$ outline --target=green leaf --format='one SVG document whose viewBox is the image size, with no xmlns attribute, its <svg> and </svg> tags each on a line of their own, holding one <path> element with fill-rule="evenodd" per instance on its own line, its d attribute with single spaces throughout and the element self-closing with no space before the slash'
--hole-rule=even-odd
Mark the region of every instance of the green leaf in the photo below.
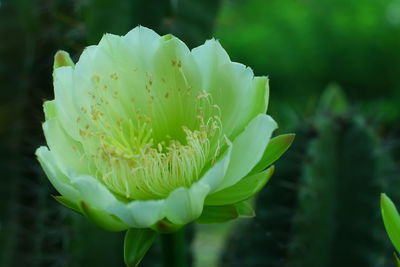
<svg viewBox="0 0 400 267">
<path fill-rule="evenodd" d="M 126 233 L 124 241 L 124 258 L 125 264 L 129 267 L 134 267 L 138 265 L 148 250 L 152 245 L 158 233 L 148 228 L 141 229 L 131 228 Z"/>
<path fill-rule="evenodd" d="M 128 228 L 120 219 L 104 211 L 99 210 L 89 206 L 86 202 L 82 201 L 81 203 L 80 201 L 80 206 L 83 213 L 88 219 L 98 226 L 106 230 L 111 231 L 120 231 L 124 230 Z"/>
<path fill-rule="evenodd" d="M 245 201 L 235 204 L 236 209 L 238 212 L 240 217 L 246 218 L 250 218 L 255 217 L 255 212 L 250 203 L 246 201 Z"/>
<path fill-rule="evenodd" d="M 247 199 L 251 197 L 260 191 L 270 179 L 274 171 L 274 166 L 272 166 L 264 171 L 244 178 L 234 185 L 212 194 L 207 197 L 205 201 L 205 205 L 213 206 L 226 205 L 240 202 Z"/>
<path fill-rule="evenodd" d="M 261 159 L 258 164 L 254 167 L 250 173 L 251 174 L 257 173 L 263 170 L 273 163 L 282 156 L 283 153 L 289 148 L 293 141 L 295 137 L 295 134 L 283 134 L 285 135 L 280 135 L 273 138 L 272 138 L 268 144 L 266 149 Z"/>
<path fill-rule="evenodd" d="M 381 211 L 385 227 L 391 241 L 394 246 L 399 253 L 400 250 L 400 217 L 396 208 L 392 201 L 385 195 L 387 194 L 381 194 Z"/>
</svg>

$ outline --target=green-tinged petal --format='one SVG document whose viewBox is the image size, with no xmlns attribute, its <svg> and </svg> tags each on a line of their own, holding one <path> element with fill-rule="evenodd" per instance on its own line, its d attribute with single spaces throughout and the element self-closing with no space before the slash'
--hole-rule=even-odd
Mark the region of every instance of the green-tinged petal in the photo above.
<svg viewBox="0 0 400 267">
<path fill-rule="evenodd" d="M 85 202 L 81 201 L 83 202 L 80 202 L 80 207 L 84 215 L 91 221 L 98 226 L 106 230 L 111 231 L 121 231 L 130 228 L 117 217 L 111 214 L 106 212 L 105 210 L 93 208 Z"/>
<path fill-rule="evenodd" d="M 45 120 L 50 120 L 50 119 L 55 117 L 56 115 L 55 99 L 50 101 L 45 101 L 43 105 L 44 112 L 45 116 Z"/>
<path fill-rule="evenodd" d="M 140 262 L 145 255 L 148 250 L 152 245 L 158 233 L 150 229 L 129 229 L 126 233 L 124 241 L 124 260 L 127 267 L 134 267 L 138 266 Z"/>
<path fill-rule="evenodd" d="M 82 202 L 84 203 L 83 205 L 87 208 L 88 212 L 93 211 L 92 217 L 102 217 L 97 214 L 101 214 L 107 217 L 106 220 L 112 220 L 108 218 L 117 217 L 124 223 L 124 229 L 130 228 L 127 226 L 135 227 L 137 226 L 133 220 L 131 215 L 128 210 L 125 203 L 123 203 L 116 198 L 107 188 L 96 179 L 88 175 L 79 175 L 77 176 L 72 176 L 71 179 L 73 184 L 80 194 L 78 200 L 82 208 Z"/>
<path fill-rule="evenodd" d="M 79 192 L 72 186 L 71 182 L 67 176 L 60 170 L 58 166 L 55 158 L 53 154 L 49 151 L 47 147 L 42 146 L 37 149 L 35 153 L 42 167 L 50 181 L 57 191 L 67 199 L 71 201 L 77 199 L 79 196 Z"/>
<path fill-rule="evenodd" d="M 127 205 L 127 208 L 132 215 L 132 219 L 137 228 L 144 228 L 153 225 L 165 217 L 164 206 L 165 200 L 154 200 L 142 201 L 136 200 L 138 201 L 133 201 Z"/>
<path fill-rule="evenodd" d="M 283 134 L 285 135 L 280 135 L 273 138 L 269 142 L 261 160 L 259 162 L 253 169 L 250 174 L 257 173 L 263 170 L 273 163 L 282 156 L 285 151 L 289 148 L 293 141 L 295 137 L 295 134 Z"/>
<path fill-rule="evenodd" d="M 76 140 L 80 140 L 78 126 L 76 121 L 79 116 L 76 106 L 74 94 L 70 93 L 74 91 L 74 69 L 71 67 L 61 67 L 54 70 L 53 75 L 53 82 L 55 97 L 55 104 L 58 116 L 63 127 L 68 134 L 69 135 Z"/>
<path fill-rule="evenodd" d="M 74 67 L 74 63 L 70 57 L 69 53 L 61 50 L 55 54 L 53 67 L 54 69 L 67 66 Z"/>
<path fill-rule="evenodd" d="M 277 128 L 276 122 L 270 117 L 264 114 L 260 114 L 251 121 L 240 135 L 233 141 L 233 145 L 230 163 L 226 175 L 216 191 L 219 191 L 235 184 L 248 174 L 259 161 L 263 154 L 273 131 Z"/>
<path fill-rule="evenodd" d="M 137 63 L 137 65 L 147 70 L 152 69 L 152 62 L 153 56 L 159 45 L 159 40 L 161 37 L 157 33 L 150 29 L 142 26 L 140 26 L 135 28 L 126 34 L 123 38 L 127 45 L 133 53 L 133 58 L 130 60 L 135 60 Z"/>
<path fill-rule="evenodd" d="M 200 95 L 201 77 L 199 74 L 199 70 L 188 47 L 179 39 L 170 35 L 166 35 L 161 38 L 159 42 L 160 44 L 154 56 L 151 82 L 148 87 L 155 96 L 153 108 L 155 119 L 153 123 L 153 131 L 155 139 L 162 139 L 168 134 L 179 140 L 184 140 L 185 136 L 182 126 L 192 129 L 199 123 L 196 117 L 199 113 L 199 108 L 203 100 L 196 97 Z"/>
<path fill-rule="evenodd" d="M 205 205 L 213 205 L 211 206 L 220 205 L 226 205 L 240 202 L 249 198 L 253 196 L 257 193 L 264 187 L 271 177 L 274 171 L 274 166 L 272 166 L 264 171 L 244 178 L 240 181 L 234 185 L 226 188 L 213 194 L 208 195 L 205 201 Z"/>
<path fill-rule="evenodd" d="M 400 217 L 398 212 L 395 206 L 388 196 L 385 195 L 387 194 L 381 194 L 381 211 L 385 227 L 391 241 L 394 246 L 399 253 L 400 251 Z"/>
<path fill-rule="evenodd" d="M 202 45 L 193 49 L 192 52 L 199 67 L 203 80 L 202 85 L 202 89 L 210 93 L 214 103 L 218 105 L 221 111 L 221 119 L 224 126 L 223 129 L 224 133 L 231 139 L 241 132 L 247 123 L 256 115 L 265 112 L 266 108 L 266 102 L 268 99 L 268 88 L 265 84 L 266 80 L 262 78 L 255 81 L 253 71 L 249 68 L 241 64 L 231 61 L 228 55 L 217 40 L 208 40 Z"/>
<path fill-rule="evenodd" d="M 210 192 L 208 193 L 212 193 L 220 183 L 224 177 L 226 172 L 229 165 L 232 149 L 232 144 L 228 139 L 227 142 L 228 147 L 224 153 L 220 160 L 213 165 L 211 167 L 203 176 L 200 180 L 202 183 L 207 184 L 210 186 Z"/>
<path fill-rule="evenodd" d="M 237 210 L 235 205 L 226 205 L 222 206 L 205 206 L 201 215 L 196 221 L 197 222 L 201 224 L 223 223 L 237 218 L 239 215 L 238 210 Z"/>
<path fill-rule="evenodd" d="M 201 215 L 203 207 L 204 200 L 206 196 L 210 189 L 209 185 L 203 183 L 200 181 L 193 184 L 189 189 L 181 187 L 172 192 L 166 200 L 166 205 L 165 210 L 167 219 L 176 224 L 185 224 L 197 218 Z"/>
<path fill-rule="evenodd" d="M 261 77 L 254 77 L 251 90 L 249 90 L 253 93 L 251 94 L 252 98 L 251 102 L 254 104 L 251 106 L 249 111 L 250 117 L 253 117 L 261 113 L 266 113 L 268 108 L 269 96 L 269 81 L 268 77 L 264 76 L 259 76 Z M 262 99 L 264 101 L 259 101 Z"/>
<path fill-rule="evenodd" d="M 52 118 L 43 123 L 43 129 L 47 143 L 52 153 L 56 158 L 58 165 L 63 172 L 67 175 L 67 169 L 72 169 L 78 173 L 83 173 L 87 172 L 87 162 L 83 161 L 81 157 L 82 149 L 81 144 L 77 142 L 67 135 L 63 128 L 61 126 L 57 118 Z"/>
<path fill-rule="evenodd" d="M 251 218 L 255 216 L 255 212 L 252 207 L 250 203 L 246 201 L 242 201 L 244 202 L 236 203 L 235 206 L 236 208 L 240 217 L 245 218 Z"/>
</svg>

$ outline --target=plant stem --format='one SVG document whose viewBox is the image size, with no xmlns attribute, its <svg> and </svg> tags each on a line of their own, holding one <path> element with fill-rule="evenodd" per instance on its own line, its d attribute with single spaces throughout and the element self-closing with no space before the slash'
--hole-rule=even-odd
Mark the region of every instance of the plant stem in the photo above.
<svg viewBox="0 0 400 267">
<path fill-rule="evenodd" d="M 163 267 L 188 267 L 188 263 L 186 250 L 185 243 L 185 232 L 183 228 L 178 231 L 173 233 L 165 234 L 161 235 L 163 255 Z"/>
</svg>

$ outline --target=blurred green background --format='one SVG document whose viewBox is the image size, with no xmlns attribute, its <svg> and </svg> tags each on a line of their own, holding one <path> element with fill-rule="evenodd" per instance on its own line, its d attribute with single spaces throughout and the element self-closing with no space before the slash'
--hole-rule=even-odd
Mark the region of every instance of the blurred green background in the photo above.
<svg viewBox="0 0 400 267">
<path fill-rule="evenodd" d="M 220 225 L 190 225 L 186 231 L 190 266 L 295 266 L 314 267 L 345 266 L 393 266 L 393 249 L 386 236 L 379 213 L 379 192 L 387 192 L 399 206 L 400 203 L 400 0 L 146 0 L 0 0 L 0 266 L 122 266 L 122 234 L 109 233 L 97 228 L 82 217 L 58 205 L 51 197 L 55 192 L 45 177 L 33 155 L 35 148 L 44 143 L 41 124 L 44 119 L 41 109 L 43 99 L 52 99 L 52 63 L 54 53 L 60 49 L 68 51 L 76 61 L 85 46 L 97 43 L 104 32 L 124 34 L 137 25 L 147 26 L 161 34 L 174 33 L 192 48 L 213 37 L 219 40 L 233 60 L 251 66 L 256 74 L 270 76 L 271 95 L 269 112 L 280 125 L 279 133 L 295 132 L 297 136 L 293 146 L 278 162 L 275 176 L 254 201 L 258 217 Z M 158 240 L 143 262 L 143 266 L 162 266 L 162 244 Z"/>
</svg>

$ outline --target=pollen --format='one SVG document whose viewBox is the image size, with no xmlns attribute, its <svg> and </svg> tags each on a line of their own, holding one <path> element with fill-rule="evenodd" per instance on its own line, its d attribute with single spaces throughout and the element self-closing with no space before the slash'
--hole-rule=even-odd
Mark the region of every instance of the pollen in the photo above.
<svg viewBox="0 0 400 267">
<path fill-rule="evenodd" d="M 146 82 L 140 84 L 144 92 L 143 96 L 128 94 L 127 88 L 120 87 L 116 83 L 100 84 L 100 81 L 107 81 L 121 79 L 122 84 L 125 77 L 112 73 L 103 78 L 96 75 L 91 78 L 95 83 L 92 89 L 88 90 L 90 103 L 85 106 L 81 107 L 81 113 L 77 120 L 80 134 L 84 148 L 83 157 L 95 173 L 97 178 L 113 192 L 128 199 L 137 200 L 163 199 L 176 189 L 180 187 L 189 187 L 202 176 L 204 167 L 214 163 L 219 154 L 220 147 L 219 142 L 222 138 L 222 134 L 219 108 L 215 105 L 207 92 L 196 90 L 187 81 L 182 68 L 175 70 L 183 83 L 175 84 L 176 80 L 169 81 L 163 78 L 153 77 L 151 73 L 137 70 L 134 75 Z M 172 60 L 173 65 L 182 67 L 181 60 Z M 98 85 L 109 90 L 94 90 Z"/>
</svg>

